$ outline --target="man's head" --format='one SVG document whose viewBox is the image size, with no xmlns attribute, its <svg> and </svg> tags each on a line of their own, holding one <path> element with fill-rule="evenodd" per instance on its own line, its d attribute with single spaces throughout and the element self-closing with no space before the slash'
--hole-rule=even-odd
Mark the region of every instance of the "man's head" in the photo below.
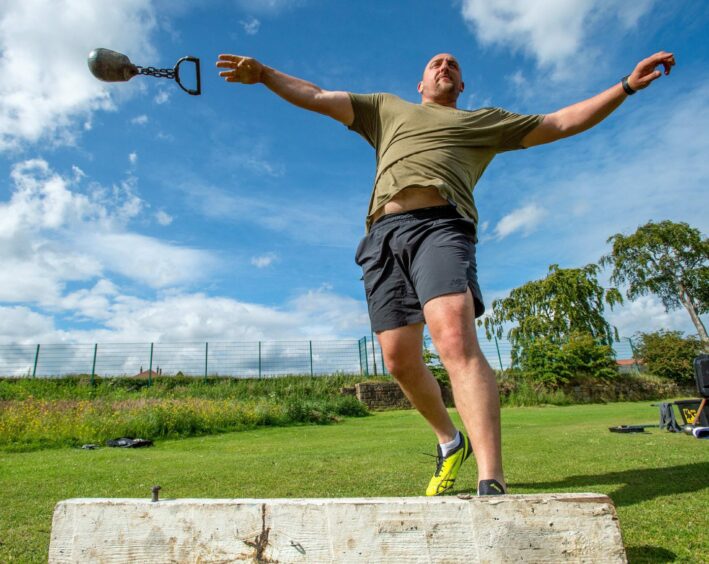
<svg viewBox="0 0 709 564">
<path fill-rule="evenodd" d="M 431 102 L 452 107 L 456 107 L 457 98 L 464 88 L 460 66 L 457 60 L 453 55 L 443 53 L 435 56 L 428 62 L 424 70 L 422 79 L 418 86 L 418 90 L 422 97 L 422 103 Z"/>
</svg>

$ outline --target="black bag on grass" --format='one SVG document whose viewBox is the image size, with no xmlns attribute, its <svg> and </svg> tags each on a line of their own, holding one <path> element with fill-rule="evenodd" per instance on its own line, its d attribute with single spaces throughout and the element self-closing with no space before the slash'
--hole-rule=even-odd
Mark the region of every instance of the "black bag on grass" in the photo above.
<svg viewBox="0 0 709 564">
<path fill-rule="evenodd" d="M 106 445 L 110 447 L 133 448 L 137 448 L 149 446 L 153 445 L 152 441 L 147 439 L 135 438 L 124 437 L 106 441 Z"/>
<path fill-rule="evenodd" d="M 658 403 L 660 415 L 659 426 L 661 430 L 666 429 L 670 432 L 681 432 L 682 430 L 676 420 L 675 413 L 673 407 L 674 403 Z"/>
</svg>

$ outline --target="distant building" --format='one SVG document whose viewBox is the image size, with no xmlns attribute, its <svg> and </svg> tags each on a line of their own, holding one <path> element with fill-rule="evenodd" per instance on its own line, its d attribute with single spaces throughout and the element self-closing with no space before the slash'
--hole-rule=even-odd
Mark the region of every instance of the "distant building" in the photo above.
<svg viewBox="0 0 709 564">
<path fill-rule="evenodd" d="M 631 374 L 639 372 L 646 372 L 646 367 L 642 363 L 637 361 L 634 359 L 618 359 L 616 361 L 618 372 L 621 374 Z"/>
<path fill-rule="evenodd" d="M 144 371 L 141 366 L 140 372 L 131 377 L 137 379 L 149 379 L 157 377 L 162 375 L 162 369 L 158 367 L 156 370 L 150 370 Z"/>
</svg>

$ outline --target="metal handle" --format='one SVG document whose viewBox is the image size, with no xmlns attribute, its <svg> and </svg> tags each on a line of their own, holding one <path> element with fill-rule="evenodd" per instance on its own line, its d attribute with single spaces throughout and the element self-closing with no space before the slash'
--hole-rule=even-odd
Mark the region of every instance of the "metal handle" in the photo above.
<svg viewBox="0 0 709 564">
<path fill-rule="evenodd" d="M 188 56 L 179 59 L 174 68 L 175 80 L 180 87 L 186 92 L 191 95 L 201 95 L 201 89 L 200 61 L 199 58 Z M 195 65 L 196 85 L 196 89 L 187 89 L 182 83 L 180 79 L 180 65 L 185 61 L 189 62 L 193 62 Z"/>
</svg>

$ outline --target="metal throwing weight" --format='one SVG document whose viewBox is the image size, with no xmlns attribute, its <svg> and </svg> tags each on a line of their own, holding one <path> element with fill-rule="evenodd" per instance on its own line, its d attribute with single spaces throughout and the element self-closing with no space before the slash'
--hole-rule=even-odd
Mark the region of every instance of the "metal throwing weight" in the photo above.
<svg viewBox="0 0 709 564">
<path fill-rule="evenodd" d="M 163 78 L 174 79 L 181 88 L 190 95 L 201 95 L 200 63 L 198 58 L 192 57 L 182 57 L 172 69 L 157 69 L 153 67 L 141 67 L 133 64 L 126 55 L 106 48 L 97 48 L 90 52 L 88 59 L 88 66 L 91 72 L 97 79 L 107 82 L 122 82 L 127 81 L 139 74 Z M 196 89 L 185 88 L 180 79 L 180 65 L 184 62 L 191 62 L 195 64 L 196 82 Z"/>
</svg>

